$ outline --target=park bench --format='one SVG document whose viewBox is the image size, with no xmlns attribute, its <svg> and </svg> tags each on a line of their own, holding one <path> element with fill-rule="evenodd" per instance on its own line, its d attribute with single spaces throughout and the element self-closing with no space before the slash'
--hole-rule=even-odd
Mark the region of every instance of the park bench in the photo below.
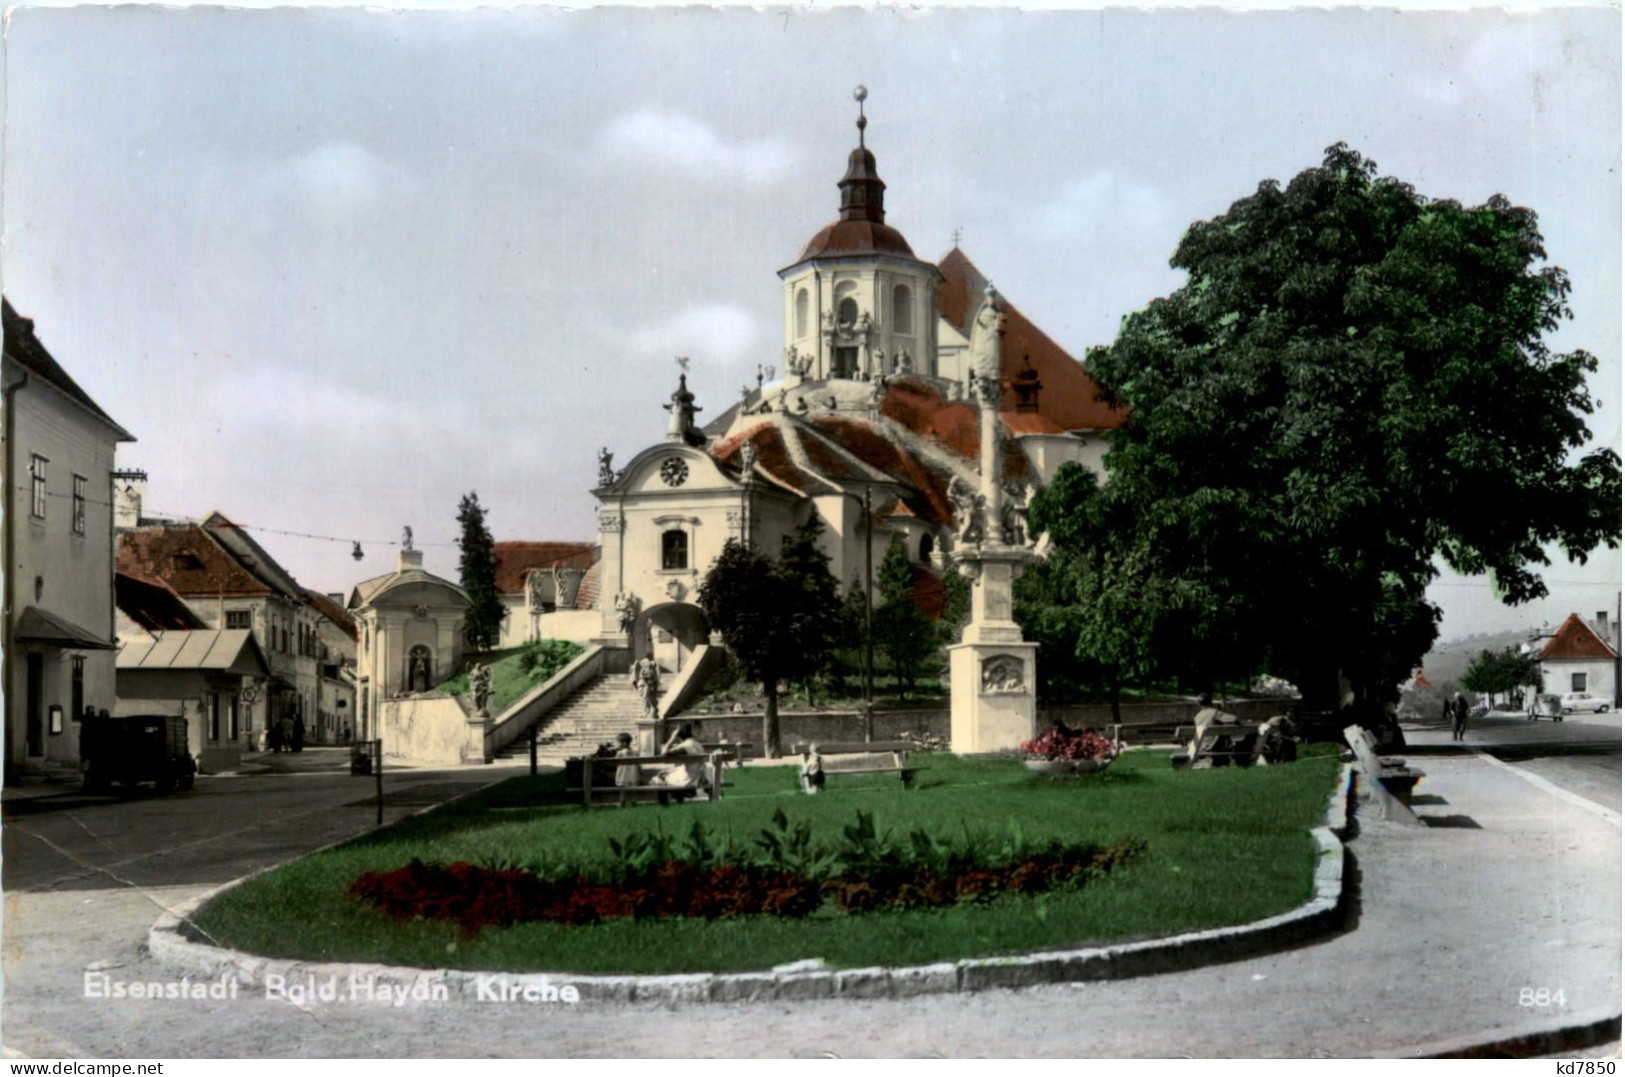
<svg viewBox="0 0 1625 1077">
<path fill-rule="evenodd" d="M 736 766 L 742 766 L 746 757 L 750 754 L 750 750 L 753 746 L 753 742 L 731 742 L 727 741 L 711 742 L 701 742 L 708 755 L 720 755 L 722 763 L 732 763 Z"/>
<path fill-rule="evenodd" d="M 914 746 L 905 741 L 877 742 L 831 743 L 825 742 L 799 742 L 795 751 L 804 754 L 811 743 L 818 743 L 826 779 L 839 775 L 886 773 L 897 773 L 904 788 L 910 788 L 915 772 L 925 768 L 907 763 L 907 754 Z"/>
<path fill-rule="evenodd" d="M 1376 742 L 1371 732 L 1357 725 L 1350 725 L 1344 731 L 1344 735 L 1362 771 L 1382 789 L 1388 800 L 1398 806 L 1399 811 L 1387 811 L 1389 817 L 1409 817 L 1407 821 L 1416 820 L 1410 806 L 1416 784 L 1425 776 L 1424 772 L 1406 765 L 1405 760 L 1392 757 L 1378 757 L 1376 750 Z"/>
<path fill-rule="evenodd" d="M 639 756 L 633 757 L 591 757 L 583 760 L 581 786 L 567 788 L 567 792 L 581 792 L 585 806 L 620 803 L 624 794 L 635 794 L 632 799 L 638 801 L 684 793 L 704 794 L 711 803 L 721 800 L 721 775 L 724 753 L 712 750 L 704 760 L 710 779 L 705 785 L 691 783 L 671 785 L 646 781 L 642 769 L 653 766 L 691 765 L 698 757 L 690 755 Z M 616 770 L 623 766 L 638 766 L 640 779 L 633 785 L 618 785 L 615 781 Z"/>
</svg>

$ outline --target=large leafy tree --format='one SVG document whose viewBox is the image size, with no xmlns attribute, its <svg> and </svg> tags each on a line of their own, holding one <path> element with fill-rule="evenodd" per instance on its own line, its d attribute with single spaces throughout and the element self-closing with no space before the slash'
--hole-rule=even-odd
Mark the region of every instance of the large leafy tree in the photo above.
<svg viewBox="0 0 1625 1077">
<path fill-rule="evenodd" d="M 1496 651 L 1484 649 L 1475 657 L 1460 681 L 1462 687 L 1477 694 L 1492 695 L 1512 692 L 1527 686 L 1534 686 L 1538 689 L 1542 682 L 1539 661 L 1535 654 L 1522 652 L 1515 646 Z"/>
<path fill-rule="evenodd" d="M 840 624 L 838 588 L 817 542 L 821 526 L 815 517 L 799 530 L 776 561 L 752 546 L 730 539 L 700 585 L 697 598 L 713 629 L 717 630 L 747 678 L 761 683 L 765 701 L 763 724 L 763 752 L 772 759 L 780 754 L 778 703 L 781 685 L 809 678 L 825 667 Z"/>
<path fill-rule="evenodd" d="M 496 562 L 493 537 L 485 521 L 485 511 L 479 501 L 477 492 L 470 492 L 461 499 L 457 518 L 460 528 L 460 583 L 472 603 L 464 624 L 464 638 L 470 648 L 477 651 L 491 650 L 499 639 L 504 610 L 496 584 Z"/>
<path fill-rule="evenodd" d="M 1608 448 L 1574 458 L 1590 437 L 1584 421 L 1594 406 L 1584 380 L 1597 364 L 1586 352 L 1553 353 L 1543 338 L 1569 315 L 1567 274 L 1546 264 L 1535 214 L 1497 196 L 1476 207 L 1427 199 L 1340 143 L 1284 188 L 1270 180 L 1219 217 L 1190 226 L 1171 262 L 1190 277 L 1183 287 L 1125 319 L 1114 345 L 1090 352 L 1088 368 L 1131 417 L 1112 440 L 1094 537 L 1149 590 L 1150 636 L 1159 659 L 1196 688 L 1270 669 L 1295 681 L 1311 700 L 1328 704 L 1340 698 L 1339 672 L 1361 703 L 1380 702 L 1419 660 L 1436 635 L 1437 610 L 1423 596 L 1440 560 L 1462 573 L 1490 572 L 1508 604 L 1540 597 L 1550 545 L 1576 560 L 1619 538 L 1620 458 Z"/>
</svg>

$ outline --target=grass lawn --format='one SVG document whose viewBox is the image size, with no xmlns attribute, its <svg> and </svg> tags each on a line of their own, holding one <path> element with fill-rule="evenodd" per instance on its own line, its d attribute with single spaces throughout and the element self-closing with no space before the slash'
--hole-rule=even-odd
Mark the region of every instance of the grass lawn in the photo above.
<svg viewBox="0 0 1625 1077">
<path fill-rule="evenodd" d="M 198 925 L 220 944 L 283 958 L 369 961 L 425 967 L 651 973 L 757 969 L 815 956 L 839 967 L 906 964 L 1157 935 L 1250 921 L 1297 906 L 1310 897 L 1316 848 L 1307 831 L 1321 821 L 1337 770 L 1336 752 L 1310 755 L 1291 766 L 1175 772 L 1165 752 L 1127 752 L 1105 773 L 1060 780 L 1033 777 L 1015 760 L 964 760 L 944 753 L 921 757 L 928 765 L 908 792 L 887 776 L 836 777 L 818 798 L 796 793 L 793 768 L 732 769 L 722 803 L 586 810 L 568 801 L 560 774 L 516 778 L 440 810 L 272 870 L 220 896 L 197 915 Z M 608 839 L 655 826 L 680 834 L 696 819 L 748 843 L 778 808 L 834 841 L 859 808 L 873 813 L 879 826 L 899 829 L 1020 831 L 1027 839 L 1106 843 L 1130 835 L 1147 841 L 1144 856 L 1082 887 L 928 910 L 843 915 L 828 905 L 804 920 L 768 918 L 611 920 L 586 927 L 534 922 L 487 930 L 471 940 L 446 921 L 395 921 L 345 893 L 363 871 L 397 869 L 415 858 L 442 863 L 464 860 L 498 867 L 539 860 L 583 867 L 608 860 Z"/>
<path fill-rule="evenodd" d="M 492 676 L 492 713 L 499 714 L 526 693 L 551 676 L 582 651 L 581 647 L 570 642 L 549 640 L 503 651 L 491 660 Z M 464 671 L 434 687 L 434 691 L 455 694 L 467 694 L 470 690 L 468 673 Z M 539 656 L 533 668 L 527 672 L 523 666 L 524 656 L 531 651 L 536 651 Z"/>
</svg>

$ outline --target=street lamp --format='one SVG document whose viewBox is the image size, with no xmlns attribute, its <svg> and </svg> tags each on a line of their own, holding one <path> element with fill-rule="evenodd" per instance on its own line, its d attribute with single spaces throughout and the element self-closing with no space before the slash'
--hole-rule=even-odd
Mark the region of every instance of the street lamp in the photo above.
<svg viewBox="0 0 1625 1077">
<path fill-rule="evenodd" d="M 873 607 L 872 534 L 872 486 L 865 485 L 862 501 L 864 514 L 864 559 L 865 616 L 864 701 L 868 709 L 873 707 L 873 640 L 872 629 Z M 857 494 L 843 491 L 844 496 L 856 499 Z"/>
</svg>

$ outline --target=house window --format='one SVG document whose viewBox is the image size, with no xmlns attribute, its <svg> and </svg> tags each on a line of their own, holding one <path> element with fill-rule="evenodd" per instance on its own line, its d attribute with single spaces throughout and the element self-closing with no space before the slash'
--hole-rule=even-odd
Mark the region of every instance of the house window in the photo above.
<svg viewBox="0 0 1625 1077">
<path fill-rule="evenodd" d="M 1581 692 L 1586 691 L 1587 683 L 1587 673 L 1583 672 L 1576 672 L 1571 675 L 1571 690 L 1575 692 Z"/>
<path fill-rule="evenodd" d="M 226 629 L 251 629 L 252 625 L 251 618 L 251 612 L 246 610 L 227 610 L 225 624 Z"/>
<path fill-rule="evenodd" d="M 46 515 L 46 470 L 48 459 L 37 454 L 32 454 L 30 464 L 31 498 L 31 514 L 33 518 L 43 520 Z"/>
<path fill-rule="evenodd" d="M 902 335 L 912 335 L 914 322 L 911 290 L 905 285 L 898 284 L 893 291 L 893 332 Z"/>
<path fill-rule="evenodd" d="M 85 657 L 75 655 L 72 659 L 70 688 L 71 708 L 70 712 L 75 720 L 79 720 L 84 710 L 84 679 Z"/>
<path fill-rule="evenodd" d="M 689 566 L 688 536 L 686 531 L 673 529 L 662 533 L 662 570 L 686 570 Z"/>
<path fill-rule="evenodd" d="M 72 478 L 72 529 L 74 533 L 82 535 L 86 533 L 86 485 L 88 481 L 85 476 L 74 474 Z"/>
<path fill-rule="evenodd" d="M 798 291 L 795 302 L 795 333 L 797 338 L 803 338 L 808 334 L 809 296 L 808 291 L 804 288 Z"/>
</svg>

